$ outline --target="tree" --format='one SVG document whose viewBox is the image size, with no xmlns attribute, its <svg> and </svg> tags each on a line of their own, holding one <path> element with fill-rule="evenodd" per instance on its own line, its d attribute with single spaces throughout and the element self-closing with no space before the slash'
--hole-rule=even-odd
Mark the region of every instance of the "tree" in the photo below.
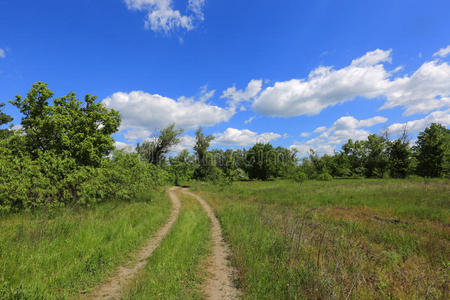
<svg viewBox="0 0 450 300">
<path fill-rule="evenodd" d="M 440 177 L 449 175 L 450 153 L 450 130 L 439 124 L 434 123 L 427 127 L 423 132 L 419 133 L 417 143 L 414 149 L 414 151 L 418 161 L 417 169 L 416 170 L 419 175 L 429 177 Z"/>
<path fill-rule="evenodd" d="M 365 157 L 365 167 L 366 177 L 382 177 L 387 170 L 388 165 L 387 148 L 387 142 L 385 138 L 381 136 L 374 134 L 369 134 L 367 141 L 364 141 Z"/>
<path fill-rule="evenodd" d="M 106 109 L 101 103 L 95 103 L 96 96 L 86 95 L 83 103 L 77 99 L 75 93 L 70 93 L 66 96 L 53 100 L 53 105 L 48 104 L 54 93 L 47 88 L 47 84 L 40 82 L 33 84 L 32 88 L 24 99 L 19 94 L 11 103 L 17 107 L 24 116 L 21 123 L 25 134 L 25 147 L 34 160 L 45 152 L 50 152 L 56 155 L 74 159 L 78 165 L 93 166 L 98 166 L 102 158 L 109 154 L 113 147 L 114 139 L 110 136 L 117 131 L 120 125 L 121 119 L 118 111 Z"/>
<path fill-rule="evenodd" d="M 404 178 L 408 175 L 410 171 L 411 161 L 411 157 L 412 153 L 408 143 L 406 143 L 401 139 L 397 139 L 394 141 L 389 143 L 388 150 L 388 155 L 390 175 L 395 178 Z"/>
<path fill-rule="evenodd" d="M 404 178 L 411 172 L 412 164 L 412 151 L 409 142 L 406 125 L 403 130 L 402 137 L 388 143 L 388 155 L 390 175 L 395 178 Z"/>
<path fill-rule="evenodd" d="M 347 156 L 349 165 L 350 165 L 350 170 L 353 176 L 361 176 L 365 174 L 365 156 L 364 145 L 362 141 L 357 141 L 353 142 L 350 138 L 347 143 L 342 146 L 343 153 Z"/>
<path fill-rule="evenodd" d="M 214 136 L 210 135 L 205 136 L 200 127 L 196 132 L 196 143 L 194 149 L 198 164 L 198 167 L 196 171 L 194 176 L 199 179 L 203 179 L 207 177 L 211 173 L 214 166 L 212 164 L 212 158 L 208 156 L 208 149 L 212 140 L 214 139 Z"/>
<path fill-rule="evenodd" d="M 192 179 L 195 169 L 195 159 L 189 154 L 188 150 L 184 149 L 177 156 L 169 158 L 170 166 L 170 172 L 174 177 L 175 184 L 178 185 L 182 181 Z"/>
<path fill-rule="evenodd" d="M 175 129 L 175 124 L 172 124 L 160 131 L 159 135 L 151 141 L 144 141 L 141 146 L 138 142 L 136 149 L 140 156 L 148 162 L 156 165 L 160 165 L 165 160 L 165 156 L 169 153 L 172 147 L 178 144 L 180 140 L 180 136 L 184 130 L 180 129 Z"/>
<path fill-rule="evenodd" d="M 4 103 L 0 103 L 0 126 L 6 125 L 7 124 L 13 120 L 13 118 L 2 111 L 5 105 Z M 10 134 L 10 130 L 6 129 L 0 129 L 0 139 L 6 138 Z"/>
<path fill-rule="evenodd" d="M 279 163 L 279 159 L 278 154 L 271 144 L 256 143 L 253 147 L 249 149 L 247 158 L 249 164 L 248 169 L 248 173 L 250 178 L 255 179 L 267 180 L 273 178 L 277 176 L 277 164 Z"/>
</svg>

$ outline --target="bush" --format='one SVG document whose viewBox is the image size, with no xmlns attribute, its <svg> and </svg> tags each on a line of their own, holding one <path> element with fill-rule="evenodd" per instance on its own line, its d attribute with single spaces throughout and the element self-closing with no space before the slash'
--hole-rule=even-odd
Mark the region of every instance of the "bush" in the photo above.
<svg viewBox="0 0 450 300">
<path fill-rule="evenodd" d="M 299 170 L 294 174 L 293 179 L 295 182 L 302 183 L 308 179 L 308 176 L 302 171 Z"/>
<path fill-rule="evenodd" d="M 331 181 L 333 179 L 331 175 L 328 173 L 321 173 L 316 176 L 316 179 L 320 181 Z"/>
<path fill-rule="evenodd" d="M 167 172 L 158 167 L 143 161 L 135 154 L 128 154 L 116 151 L 112 159 L 103 159 L 100 167 L 78 166 L 73 158 L 65 158 L 48 152 L 42 153 L 35 161 L 27 156 L 20 157 L 13 155 L 5 148 L 0 148 L 0 212 L 7 212 L 40 207 L 56 208 L 70 204 L 87 206 L 96 203 L 111 200 L 133 201 L 141 199 L 148 199 L 149 191 L 154 190 L 169 183 L 169 176 Z"/>
</svg>

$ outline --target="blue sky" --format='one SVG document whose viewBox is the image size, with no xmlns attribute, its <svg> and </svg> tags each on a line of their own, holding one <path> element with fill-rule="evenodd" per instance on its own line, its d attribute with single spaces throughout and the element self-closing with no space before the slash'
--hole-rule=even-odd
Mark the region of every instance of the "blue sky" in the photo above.
<svg viewBox="0 0 450 300">
<path fill-rule="evenodd" d="M 121 131 L 115 135 L 118 147 L 132 145 L 150 136 L 156 130 L 173 122 L 186 130 L 180 148 L 192 146 L 195 127 L 202 126 L 206 133 L 216 135 L 215 147 L 247 147 L 258 141 L 295 148 L 303 155 L 312 147 L 322 153 L 330 153 L 349 138 L 360 139 L 388 128 L 394 138 L 407 123 L 411 138 L 431 122 L 438 122 L 450 127 L 450 1 L 348 1 L 344 0 L 290 1 L 261 0 L 257 1 L 227 0 L 134 0 L 0 1 L 0 102 L 6 102 L 17 94 L 25 94 L 35 81 L 45 81 L 58 97 L 74 91 L 81 97 L 87 93 L 94 94 L 108 107 L 118 109 L 124 118 Z M 5 110 L 15 118 L 15 124 L 20 123 L 20 114 L 8 103 Z"/>
</svg>

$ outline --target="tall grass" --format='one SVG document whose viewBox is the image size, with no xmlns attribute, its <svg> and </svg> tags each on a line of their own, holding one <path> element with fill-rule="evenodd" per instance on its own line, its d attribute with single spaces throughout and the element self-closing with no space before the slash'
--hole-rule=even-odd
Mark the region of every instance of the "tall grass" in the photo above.
<svg viewBox="0 0 450 300">
<path fill-rule="evenodd" d="M 210 251 L 210 222 L 205 213 L 196 200 L 191 197 L 179 194 L 182 201 L 182 209 L 178 219 L 169 234 L 148 260 L 148 263 L 145 269 L 130 285 L 122 299 L 197 299 L 202 298 L 202 293 L 200 288 L 200 284 L 203 280 L 204 276 L 204 270 L 201 266 L 202 261 Z"/>
<path fill-rule="evenodd" d="M 233 262 L 239 270 L 239 283 L 246 299 L 296 299 L 327 298 L 350 299 L 443 299 L 448 298 L 449 285 L 450 239 L 450 193 L 448 180 L 416 180 L 338 180 L 330 182 L 309 181 L 302 184 L 286 181 L 234 183 L 231 187 L 218 187 L 210 185 L 199 185 L 195 187 L 215 208 L 233 252 Z"/>
<path fill-rule="evenodd" d="M 130 258 L 133 251 L 139 248 L 167 219 L 170 209 L 170 203 L 164 193 L 156 193 L 144 201 L 133 203 L 114 201 L 100 204 L 90 208 L 65 208 L 54 212 L 38 211 L 34 213 L 21 213 L 0 217 L 0 299 L 63 299 L 78 295 L 106 279 L 116 267 Z"/>
</svg>

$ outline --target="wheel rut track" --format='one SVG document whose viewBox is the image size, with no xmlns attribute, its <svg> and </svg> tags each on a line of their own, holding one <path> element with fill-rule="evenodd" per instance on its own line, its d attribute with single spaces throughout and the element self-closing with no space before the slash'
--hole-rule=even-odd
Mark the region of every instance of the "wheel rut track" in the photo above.
<svg viewBox="0 0 450 300">
<path fill-rule="evenodd" d="M 207 214 L 211 221 L 212 250 L 212 254 L 208 261 L 207 272 L 209 275 L 203 288 L 204 292 L 206 295 L 207 299 L 235 299 L 239 298 L 239 293 L 233 283 L 235 274 L 237 274 L 236 270 L 229 265 L 228 260 L 230 252 L 228 245 L 224 241 L 220 224 L 212 209 L 204 199 L 186 189 L 181 189 L 183 193 L 195 198 L 201 205 Z"/>
<path fill-rule="evenodd" d="M 177 219 L 181 208 L 181 202 L 174 191 L 179 191 L 196 199 L 205 211 L 211 222 L 212 254 L 207 261 L 207 269 L 208 277 L 204 283 L 203 290 L 207 299 L 217 300 L 222 299 L 235 299 L 239 298 L 239 293 L 232 282 L 236 272 L 228 263 L 228 259 L 230 251 L 223 238 L 221 226 L 212 209 L 204 199 L 184 188 L 172 187 L 167 190 L 169 196 L 172 202 L 172 210 L 168 220 L 139 252 L 135 260 L 131 261 L 124 265 L 120 266 L 118 270 L 114 276 L 109 278 L 106 283 L 96 288 L 90 293 L 81 297 L 81 299 L 121 299 L 123 288 L 147 265 L 147 260 L 169 232 Z"/>
<path fill-rule="evenodd" d="M 84 299 L 120 299 L 122 294 L 122 289 L 136 274 L 144 268 L 147 263 L 147 259 L 159 245 L 164 238 L 170 231 L 173 225 L 177 219 L 181 208 L 181 202 L 173 191 L 177 190 L 179 188 L 173 187 L 167 190 L 167 191 L 172 203 L 172 210 L 168 220 L 167 220 L 165 225 L 159 229 L 156 233 L 143 248 L 141 248 L 137 255 L 134 265 L 127 267 L 131 262 L 121 266 L 119 268 L 115 275 L 109 279 L 106 283 L 95 289 L 89 294 L 81 298 Z"/>
</svg>

